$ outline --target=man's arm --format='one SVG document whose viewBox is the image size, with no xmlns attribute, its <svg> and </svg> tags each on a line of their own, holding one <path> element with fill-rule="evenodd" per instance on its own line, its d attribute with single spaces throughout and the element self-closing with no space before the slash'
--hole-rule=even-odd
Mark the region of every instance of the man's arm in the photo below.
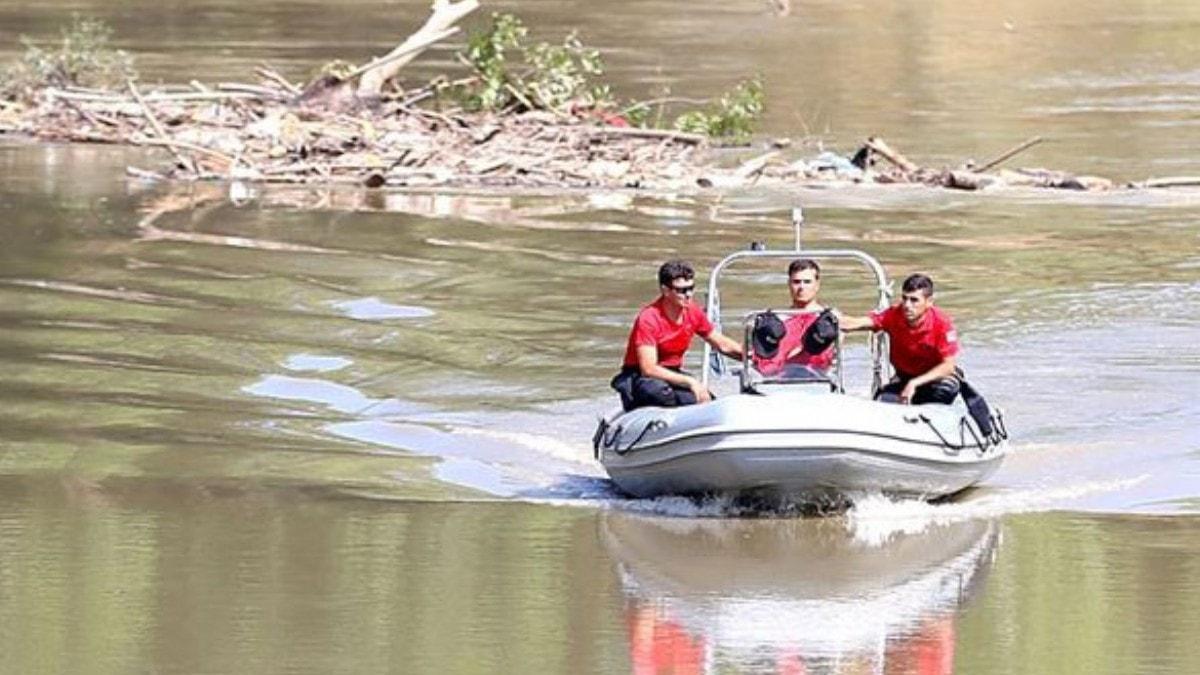
<svg viewBox="0 0 1200 675">
<path fill-rule="evenodd" d="M 744 358 L 744 352 L 741 344 L 734 340 L 714 330 L 702 338 L 711 345 L 714 349 L 727 356 L 738 359 Z"/>
<path fill-rule="evenodd" d="M 637 347 L 638 368 L 642 376 L 664 380 L 669 383 L 686 387 L 690 390 L 699 402 L 707 402 L 711 400 L 711 396 L 707 389 L 701 385 L 697 379 L 661 366 L 658 362 L 657 349 L 654 345 L 643 345 Z"/>
<path fill-rule="evenodd" d="M 954 375 L 956 370 L 956 360 L 954 356 L 944 357 L 943 361 L 923 374 L 908 381 L 899 396 L 901 403 L 910 403 L 918 387 L 940 379 Z"/>
<path fill-rule="evenodd" d="M 847 316 L 843 314 L 838 310 L 834 310 L 834 314 L 838 321 L 838 325 L 843 332 L 851 332 L 875 329 L 875 324 L 871 317 L 867 316 Z"/>
</svg>

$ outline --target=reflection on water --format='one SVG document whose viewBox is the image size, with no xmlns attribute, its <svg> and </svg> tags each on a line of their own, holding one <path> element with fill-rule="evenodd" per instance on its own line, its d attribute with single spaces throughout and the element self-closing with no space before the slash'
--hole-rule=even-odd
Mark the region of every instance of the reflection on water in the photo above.
<svg viewBox="0 0 1200 675">
<path fill-rule="evenodd" d="M 434 312 L 424 308 L 398 305 L 385 302 L 375 297 L 334 302 L 333 306 L 352 318 L 363 320 L 380 320 L 404 318 L 422 318 L 432 316 Z"/>
<path fill-rule="evenodd" d="M 895 533 L 883 543 L 859 540 L 837 520 L 769 520 L 729 521 L 650 517 L 611 511 L 602 521 L 602 539 L 616 561 L 626 598 L 631 660 L 638 673 L 753 671 L 787 673 L 950 673 L 954 663 L 955 617 L 962 605 L 979 592 L 987 568 L 994 558 L 999 537 L 995 522 L 968 521 L 946 526 L 932 526 L 917 533 Z"/>
<path fill-rule="evenodd" d="M 0 643 L 8 672 L 167 673 L 566 673 L 676 672 L 941 673 L 999 674 L 1037 672 L 1183 673 L 1200 667 L 1200 565 L 1195 556 L 1200 526 L 1195 518 L 1091 517 L 1049 514 L 970 522 L 863 536 L 839 521 L 683 519 L 520 503 L 347 498 L 335 485 L 268 486 L 262 479 L 90 479 L 76 474 L 0 478 Z"/>
<path fill-rule="evenodd" d="M 321 372 L 339 370 L 352 364 L 351 360 L 343 357 L 335 356 L 325 356 L 300 353 L 289 356 L 283 364 L 285 368 L 295 371 L 317 371 Z"/>
</svg>

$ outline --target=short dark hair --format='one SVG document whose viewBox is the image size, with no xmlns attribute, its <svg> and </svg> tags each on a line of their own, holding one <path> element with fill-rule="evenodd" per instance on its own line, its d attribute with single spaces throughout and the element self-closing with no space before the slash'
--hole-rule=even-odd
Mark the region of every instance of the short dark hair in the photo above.
<svg viewBox="0 0 1200 675">
<path fill-rule="evenodd" d="M 821 273 L 820 265 L 814 260 L 806 258 L 794 259 L 789 265 L 787 272 L 789 278 L 798 272 L 810 269 L 814 271 L 817 279 L 820 279 Z"/>
<path fill-rule="evenodd" d="M 659 284 L 663 286 L 670 286 L 677 279 L 693 280 L 694 276 L 694 271 L 692 267 L 688 262 L 678 259 L 673 259 L 666 262 L 661 265 L 658 272 L 658 276 Z"/>
<path fill-rule="evenodd" d="M 911 293 L 919 290 L 922 291 L 925 297 L 929 297 L 933 295 L 934 291 L 934 284 L 931 278 L 924 274 L 916 273 L 907 277 L 903 283 L 902 290 L 905 293 Z"/>
</svg>

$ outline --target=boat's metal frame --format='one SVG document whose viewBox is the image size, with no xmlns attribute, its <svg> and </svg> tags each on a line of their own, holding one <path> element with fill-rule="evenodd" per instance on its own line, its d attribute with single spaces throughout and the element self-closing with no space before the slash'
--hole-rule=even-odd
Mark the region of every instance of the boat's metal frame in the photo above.
<svg viewBox="0 0 1200 675">
<path fill-rule="evenodd" d="M 862 263 L 875 276 L 877 297 L 875 309 L 884 310 L 892 303 L 892 285 L 882 265 L 873 257 L 861 251 L 850 249 L 805 249 L 801 240 L 804 220 L 802 208 L 798 207 L 792 209 L 792 219 L 795 235 L 794 249 L 788 250 L 771 250 L 760 248 L 736 252 L 725 257 L 714 266 L 709 277 L 706 300 L 706 315 L 717 330 L 721 328 L 721 302 L 719 290 L 719 283 L 722 272 L 738 261 L 803 257 L 815 260 L 854 260 Z M 887 336 L 881 333 L 871 332 L 868 337 L 868 343 L 872 366 L 872 398 L 891 377 L 890 364 L 885 356 L 887 352 Z M 720 355 L 706 342 L 704 348 L 701 381 L 704 386 L 709 386 L 710 373 L 719 375 L 726 371 Z M 839 390 L 844 391 L 842 384 L 841 359 L 837 358 Z M 752 322 L 754 314 L 750 314 L 746 319 Z"/>
</svg>

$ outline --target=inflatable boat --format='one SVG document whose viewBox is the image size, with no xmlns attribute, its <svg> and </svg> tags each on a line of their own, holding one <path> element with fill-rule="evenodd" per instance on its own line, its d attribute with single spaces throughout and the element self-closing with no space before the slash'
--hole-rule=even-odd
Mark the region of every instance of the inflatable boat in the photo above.
<svg viewBox="0 0 1200 675">
<path fill-rule="evenodd" d="M 707 403 L 675 408 L 648 407 L 614 413 L 601 419 L 592 440 L 596 457 L 619 489 L 639 499 L 667 495 L 720 495 L 800 502 L 853 501 L 854 495 L 871 494 L 936 499 L 959 492 L 987 478 L 1001 464 L 1007 452 L 1008 432 L 1000 409 L 970 410 L 960 397 L 952 404 L 903 405 L 875 400 L 875 395 L 890 377 L 885 334 L 872 334 L 868 339 L 871 373 L 870 391 L 861 397 L 845 392 L 841 338 L 836 339 L 834 364 L 825 373 L 801 366 L 789 366 L 769 376 L 757 371 L 750 336 L 758 312 L 744 316 L 745 360 L 733 370 L 706 344 L 702 380 L 707 387 L 711 375 L 732 372 L 738 376 L 738 390 Z M 800 244 L 798 216 L 795 249 L 775 251 L 757 249 L 737 252 L 721 260 L 710 273 L 705 311 L 715 326 L 721 326 L 720 281 L 726 269 L 735 263 L 770 258 L 859 261 L 874 274 L 878 310 L 891 303 L 891 285 L 879 261 L 861 251 L 804 249 Z"/>
</svg>

